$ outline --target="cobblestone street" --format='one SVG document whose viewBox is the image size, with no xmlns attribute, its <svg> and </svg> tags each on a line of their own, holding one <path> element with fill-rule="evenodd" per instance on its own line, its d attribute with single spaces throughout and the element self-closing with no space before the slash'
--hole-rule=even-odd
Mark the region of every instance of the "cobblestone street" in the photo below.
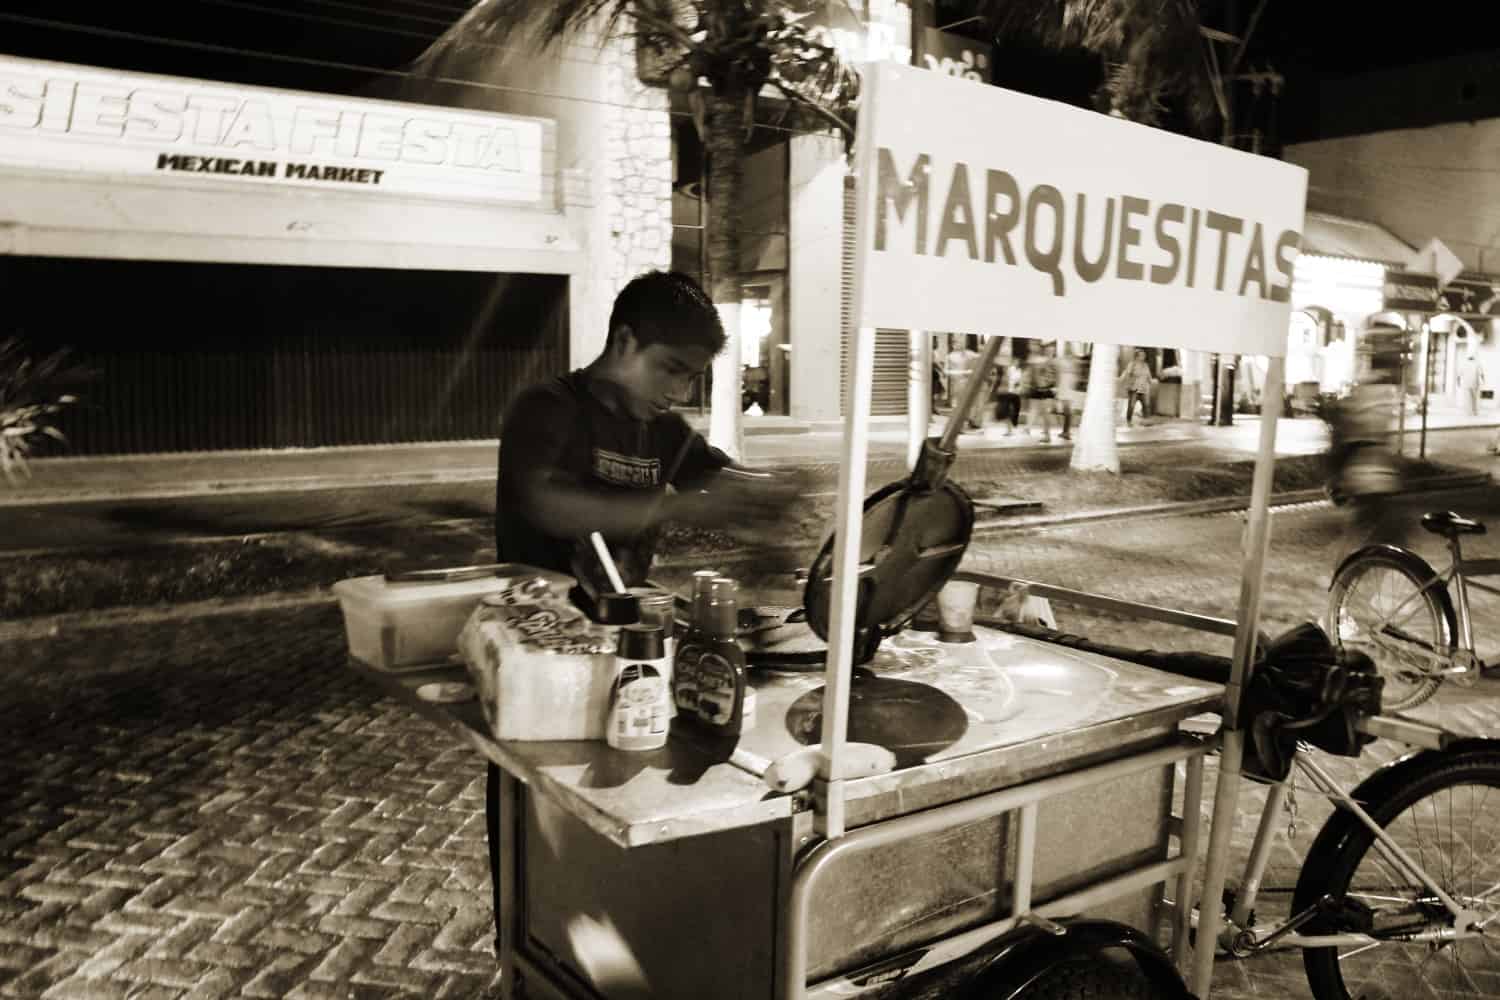
<svg viewBox="0 0 1500 1000">
<path fill-rule="evenodd" d="M 344 644 L 337 608 L 318 605 L 132 623 L 82 624 L 57 635 L 13 638 L 0 648 L 0 675 L 8 690 L 0 706 L 0 781 L 7 790 L 0 832 L 0 993 L 9 997 L 475 997 L 492 988 L 488 879 L 484 851 L 482 768 L 477 758 L 343 668 Z M 1242 517 L 1219 515 L 1077 526 L 976 541 L 973 559 L 1007 573 L 1216 613 L 1233 613 Z M 1266 608 L 1271 631 L 1320 612 L 1341 515 L 1321 504 L 1277 514 Z M 1309 997 L 1297 954 L 1219 964 L 1215 997 Z M 1474 734 L 1498 731 L 1492 681 L 1468 690 L 1448 686 L 1417 714 Z M 1303 809 L 1296 844 L 1279 843 L 1267 885 L 1287 887 L 1322 817 L 1316 802 Z M 1082 619 L 1059 607 L 1065 625 L 1104 630 L 1110 640 L 1182 647 L 1198 641 L 1116 622 Z M 1263 791 L 1246 789 L 1235 833 L 1236 858 L 1242 865 Z M 1356 765 L 1339 761 L 1340 777 L 1353 778 L 1399 750 L 1379 744 Z M 1487 491 L 1442 502 L 1481 516 L 1495 507 Z M 1482 978 L 1477 991 L 1444 996 L 1500 995 L 1500 980 Z M 1269 915 L 1285 897 L 1272 892 L 1263 907 Z M 1495 620 L 1481 605 L 1478 621 Z"/>
<path fill-rule="evenodd" d="M 493 975 L 481 763 L 342 668 L 343 638 L 336 608 L 326 607 L 76 632 L 57 639 L 8 646 L 0 779 L 9 792 L 0 850 L 6 869 L 0 884 L 0 964 L 6 968 L 3 995 L 19 997 L 324 996 L 478 997 Z"/>
</svg>

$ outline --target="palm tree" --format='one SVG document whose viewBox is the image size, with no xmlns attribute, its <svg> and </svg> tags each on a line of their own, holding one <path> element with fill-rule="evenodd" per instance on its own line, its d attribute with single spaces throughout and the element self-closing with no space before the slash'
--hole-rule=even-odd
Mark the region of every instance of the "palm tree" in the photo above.
<svg viewBox="0 0 1500 1000">
<path fill-rule="evenodd" d="M 972 10 L 985 20 L 1002 48 L 1007 41 L 1026 41 L 1056 50 L 1087 50 L 1102 59 L 1107 69 L 1094 98 L 1096 109 L 1148 125 L 1162 125 L 1171 101 L 1193 131 L 1200 132 L 1224 110 L 1210 65 L 1205 60 L 1199 6 L 1194 0 L 974 0 Z M 1092 349 L 1085 406 L 1071 460 L 1072 469 L 1120 472 L 1115 430 L 1115 383 L 1119 352 L 1115 344 L 1096 343 Z"/>
<path fill-rule="evenodd" d="M 755 124 L 756 102 L 768 87 L 779 93 L 798 114 L 793 120 L 803 128 L 836 129 L 853 139 L 847 111 L 857 91 L 857 77 L 842 64 L 829 44 L 815 36 L 804 22 L 811 4 L 786 0 L 477 0 L 442 44 L 460 47 L 504 39 L 511 44 L 530 35 L 546 47 L 604 24 L 606 39 L 628 30 L 652 55 L 653 61 L 673 89 L 687 97 L 709 160 L 707 212 L 707 287 L 723 317 L 729 343 L 714 364 L 710 440 L 736 456 L 741 454 L 741 371 L 739 338 L 741 193 L 747 137 Z"/>
</svg>

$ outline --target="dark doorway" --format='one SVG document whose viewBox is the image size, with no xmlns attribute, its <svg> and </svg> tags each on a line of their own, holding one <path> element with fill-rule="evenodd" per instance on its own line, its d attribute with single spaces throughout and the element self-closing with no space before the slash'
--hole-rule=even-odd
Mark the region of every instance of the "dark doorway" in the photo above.
<svg viewBox="0 0 1500 1000">
<path fill-rule="evenodd" d="M 569 361 L 566 277 L 459 272 L 19 257 L 0 257 L 0 290 L 7 304 L 3 335 L 20 334 L 36 355 L 65 346 L 100 374 L 60 423 L 73 455 L 276 448 L 496 438 L 499 418 L 515 393 L 529 383 L 566 370 Z"/>
</svg>

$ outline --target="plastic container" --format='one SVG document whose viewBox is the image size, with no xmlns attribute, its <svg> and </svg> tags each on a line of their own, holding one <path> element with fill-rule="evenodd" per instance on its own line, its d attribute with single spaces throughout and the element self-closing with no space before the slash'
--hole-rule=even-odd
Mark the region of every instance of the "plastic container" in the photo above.
<svg viewBox="0 0 1500 1000">
<path fill-rule="evenodd" d="M 486 566 L 354 578 L 334 583 L 332 590 L 340 602 L 350 655 L 371 666 L 388 671 L 408 670 L 444 662 L 457 652 L 457 636 L 482 598 L 502 590 L 519 577 L 540 576 L 565 593 L 572 578 L 511 563 Z"/>
<path fill-rule="evenodd" d="M 662 629 L 656 625 L 626 625 L 620 629 L 616 659 L 616 677 L 612 686 L 606 740 L 613 748 L 630 751 L 657 750 L 666 744 L 671 701 L 666 679 L 670 663 L 666 655 Z"/>
</svg>

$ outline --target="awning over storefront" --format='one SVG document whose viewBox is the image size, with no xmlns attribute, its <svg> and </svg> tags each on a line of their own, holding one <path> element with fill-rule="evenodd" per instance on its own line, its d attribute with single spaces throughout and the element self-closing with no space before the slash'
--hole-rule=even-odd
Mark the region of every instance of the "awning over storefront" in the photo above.
<svg viewBox="0 0 1500 1000">
<path fill-rule="evenodd" d="M 89 177 L 63 171 L 0 170 L 0 254 L 42 257 L 71 257 L 523 273 L 580 274 L 584 269 L 584 252 L 571 236 L 564 214 L 529 208 L 329 194 L 259 187 L 227 189 Z"/>
<path fill-rule="evenodd" d="M 1301 253 L 1355 259 L 1396 266 L 1401 265 L 1411 256 L 1414 248 L 1380 225 L 1325 212 L 1307 211 Z"/>
</svg>

